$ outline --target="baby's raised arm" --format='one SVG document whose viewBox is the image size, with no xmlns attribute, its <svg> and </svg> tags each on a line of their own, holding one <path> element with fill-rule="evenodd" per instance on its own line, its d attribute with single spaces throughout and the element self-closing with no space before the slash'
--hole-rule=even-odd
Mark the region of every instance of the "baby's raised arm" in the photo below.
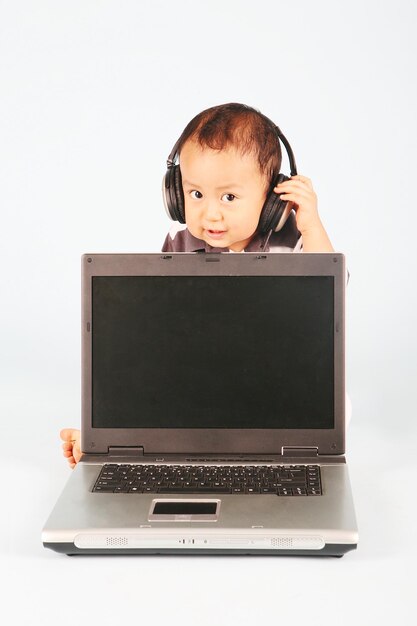
<svg viewBox="0 0 417 626">
<path fill-rule="evenodd" d="M 314 191 L 311 180 L 305 176 L 295 175 L 289 180 L 277 185 L 274 190 L 281 195 L 281 199 L 295 203 L 296 219 L 298 229 L 302 235 L 303 247 L 303 252 L 333 252 L 334 250 L 329 238 L 319 217 L 317 206 L 317 197 Z"/>
</svg>

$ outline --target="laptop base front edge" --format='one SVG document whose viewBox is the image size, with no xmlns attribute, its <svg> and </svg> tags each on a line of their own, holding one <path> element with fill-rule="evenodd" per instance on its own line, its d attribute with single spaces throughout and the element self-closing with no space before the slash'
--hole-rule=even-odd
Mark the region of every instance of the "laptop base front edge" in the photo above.
<svg viewBox="0 0 417 626">
<path fill-rule="evenodd" d="M 127 549 L 119 548 L 93 549 L 89 548 L 85 549 L 76 547 L 74 543 L 59 543 L 43 542 L 44 547 L 69 556 L 84 555 L 84 556 L 101 555 L 178 555 L 183 556 L 192 555 L 223 556 L 221 555 L 236 556 L 306 556 L 321 557 L 326 556 L 341 557 L 348 552 L 357 549 L 357 543 L 347 544 L 325 544 L 323 548 L 311 550 L 297 549 L 254 549 L 208 548 L 204 549 L 186 548 L 137 548 Z"/>
</svg>

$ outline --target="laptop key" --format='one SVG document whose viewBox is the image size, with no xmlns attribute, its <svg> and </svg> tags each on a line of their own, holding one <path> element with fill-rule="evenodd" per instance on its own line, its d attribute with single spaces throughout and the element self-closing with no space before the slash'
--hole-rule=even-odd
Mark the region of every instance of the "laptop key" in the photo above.
<svg viewBox="0 0 417 626">
<path fill-rule="evenodd" d="M 303 496 L 307 495 L 307 492 L 305 488 L 301 488 L 297 487 L 292 490 L 294 496 Z"/>
<path fill-rule="evenodd" d="M 246 487 L 245 492 L 247 494 L 259 494 L 260 492 L 259 488 L 255 487 Z"/>
</svg>

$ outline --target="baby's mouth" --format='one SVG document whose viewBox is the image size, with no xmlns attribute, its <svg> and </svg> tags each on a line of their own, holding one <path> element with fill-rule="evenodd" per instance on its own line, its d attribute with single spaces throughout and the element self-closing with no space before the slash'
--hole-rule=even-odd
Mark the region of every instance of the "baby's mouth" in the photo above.
<svg viewBox="0 0 417 626">
<path fill-rule="evenodd" d="M 223 230 L 217 230 L 207 229 L 206 232 L 211 236 L 220 236 L 222 235 L 227 231 Z"/>
</svg>

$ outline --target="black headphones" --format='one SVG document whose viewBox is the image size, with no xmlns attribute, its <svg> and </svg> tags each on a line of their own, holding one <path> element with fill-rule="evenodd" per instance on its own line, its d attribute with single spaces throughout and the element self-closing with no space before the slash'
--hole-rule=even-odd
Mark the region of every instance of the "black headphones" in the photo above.
<svg viewBox="0 0 417 626">
<path fill-rule="evenodd" d="M 167 171 L 163 179 L 162 190 L 164 203 L 167 214 L 172 220 L 177 221 L 183 224 L 186 223 L 185 216 L 184 198 L 180 166 L 175 164 L 178 154 L 178 147 L 182 137 L 180 137 L 174 146 L 167 160 Z M 279 194 L 273 191 L 276 185 L 290 179 L 279 172 L 277 179 L 273 181 L 267 196 L 261 212 L 257 230 L 261 233 L 266 233 L 270 231 L 280 231 L 291 212 L 293 203 L 281 199 Z M 297 175 L 296 163 L 291 147 L 289 143 L 278 127 L 272 123 L 279 139 L 283 144 L 287 152 L 290 166 L 291 176 Z"/>
</svg>

